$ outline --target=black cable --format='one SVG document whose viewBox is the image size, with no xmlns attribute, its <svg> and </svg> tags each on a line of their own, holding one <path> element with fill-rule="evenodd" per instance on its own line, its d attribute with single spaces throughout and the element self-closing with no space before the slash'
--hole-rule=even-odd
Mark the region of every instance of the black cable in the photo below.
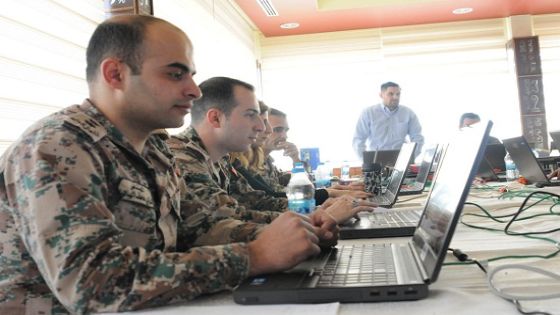
<svg viewBox="0 0 560 315">
<path fill-rule="evenodd" d="M 510 235 L 524 235 L 543 234 L 547 234 L 555 232 L 560 231 L 560 228 L 545 231 L 531 232 L 526 232 L 522 233 L 514 232 L 509 231 L 510 226 L 515 222 L 518 216 L 524 211 L 528 209 L 524 208 L 529 200 L 533 195 L 538 194 L 548 195 L 552 197 L 560 198 L 560 195 L 555 194 L 550 192 L 540 191 L 536 191 L 529 194 L 525 199 L 517 211 L 506 225 L 504 229 L 505 234 Z M 530 207 L 534 205 L 528 206 Z"/>
</svg>

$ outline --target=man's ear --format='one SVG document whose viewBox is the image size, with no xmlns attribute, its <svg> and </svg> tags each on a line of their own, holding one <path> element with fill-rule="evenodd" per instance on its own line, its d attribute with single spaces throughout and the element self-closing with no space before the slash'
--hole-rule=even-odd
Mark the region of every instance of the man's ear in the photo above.
<svg viewBox="0 0 560 315">
<path fill-rule="evenodd" d="M 212 108 L 208 110 L 206 114 L 206 118 L 210 125 L 215 128 L 220 128 L 224 118 L 223 114 L 220 110 L 215 108 Z"/>
<path fill-rule="evenodd" d="M 117 89 L 121 89 L 123 85 L 123 82 L 125 71 L 127 71 L 125 64 L 119 60 L 114 58 L 107 58 L 102 61 L 101 66 L 101 74 L 103 81 L 113 88 Z"/>
</svg>

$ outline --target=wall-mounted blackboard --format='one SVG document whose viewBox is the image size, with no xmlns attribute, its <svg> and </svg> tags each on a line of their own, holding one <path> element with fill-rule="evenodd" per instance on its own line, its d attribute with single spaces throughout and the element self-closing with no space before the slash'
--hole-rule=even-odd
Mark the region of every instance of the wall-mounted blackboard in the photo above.
<svg viewBox="0 0 560 315">
<path fill-rule="evenodd" d="M 517 82 L 520 109 L 523 134 L 531 146 L 536 149 L 548 149 L 548 135 L 546 123 L 546 115 L 541 67 L 539 43 L 537 35 L 531 37 L 515 38 L 507 42 L 508 56 L 514 56 L 509 60 L 513 65 Z"/>
<path fill-rule="evenodd" d="M 532 37 L 516 38 L 514 40 L 515 54 L 516 70 L 518 76 L 533 75 L 538 75 L 542 74 L 541 69 L 540 53 L 538 37 L 533 35 Z"/>
<path fill-rule="evenodd" d="M 535 75 L 529 76 L 518 77 L 518 81 L 519 95 L 521 114 L 545 114 L 544 101 L 542 78 L 542 75 Z"/>
<path fill-rule="evenodd" d="M 523 129 L 523 134 L 527 141 L 533 148 L 538 149 L 547 149 L 548 145 L 548 139 L 546 123 L 546 115 L 522 115 Z"/>
</svg>

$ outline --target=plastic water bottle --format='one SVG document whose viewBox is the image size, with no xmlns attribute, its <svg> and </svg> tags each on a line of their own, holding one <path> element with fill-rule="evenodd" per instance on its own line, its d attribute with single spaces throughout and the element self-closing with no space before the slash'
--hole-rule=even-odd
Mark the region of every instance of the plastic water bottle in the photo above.
<svg viewBox="0 0 560 315">
<path fill-rule="evenodd" d="M 304 169 L 303 164 L 298 162 L 292 170 L 291 177 L 287 187 L 288 208 L 292 211 L 306 215 L 312 212 L 315 208 L 315 202 L 314 195 L 315 189 L 307 174 Z"/>
<path fill-rule="evenodd" d="M 329 187 L 330 185 L 330 173 L 326 165 L 322 162 L 317 166 L 317 168 L 315 171 L 315 184 L 316 188 L 322 188 Z"/>
<path fill-rule="evenodd" d="M 349 165 L 345 160 L 341 168 L 341 180 L 349 180 L 350 178 L 350 167 Z"/>
<path fill-rule="evenodd" d="M 517 168 L 514 162 L 509 153 L 508 152 L 504 158 L 504 159 L 506 170 L 506 179 L 508 182 L 517 180 L 519 176 L 519 174 Z"/>
</svg>

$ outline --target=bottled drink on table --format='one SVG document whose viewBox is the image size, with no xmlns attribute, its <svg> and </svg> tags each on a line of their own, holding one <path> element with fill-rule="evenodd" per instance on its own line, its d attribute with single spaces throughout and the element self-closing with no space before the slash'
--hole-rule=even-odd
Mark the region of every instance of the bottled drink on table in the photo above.
<svg viewBox="0 0 560 315">
<path fill-rule="evenodd" d="M 296 163 L 292 171 L 291 177 L 287 187 L 288 208 L 292 211 L 305 215 L 311 213 L 315 208 L 315 200 L 314 198 L 315 188 L 305 171 L 302 163 Z"/>
<path fill-rule="evenodd" d="M 322 162 L 321 162 L 315 171 L 315 184 L 316 188 L 325 188 L 330 186 L 330 182 L 331 178 L 330 173 L 327 166 Z"/>
<path fill-rule="evenodd" d="M 515 181 L 518 179 L 519 175 L 517 168 L 514 162 L 509 153 L 507 153 L 504 159 L 506 170 L 506 179 L 509 183 L 511 181 Z"/>
<path fill-rule="evenodd" d="M 341 168 L 341 180 L 349 180 L 350 178 L 350 167 L 349 165 L 345 160 Z"/>
</svg>

